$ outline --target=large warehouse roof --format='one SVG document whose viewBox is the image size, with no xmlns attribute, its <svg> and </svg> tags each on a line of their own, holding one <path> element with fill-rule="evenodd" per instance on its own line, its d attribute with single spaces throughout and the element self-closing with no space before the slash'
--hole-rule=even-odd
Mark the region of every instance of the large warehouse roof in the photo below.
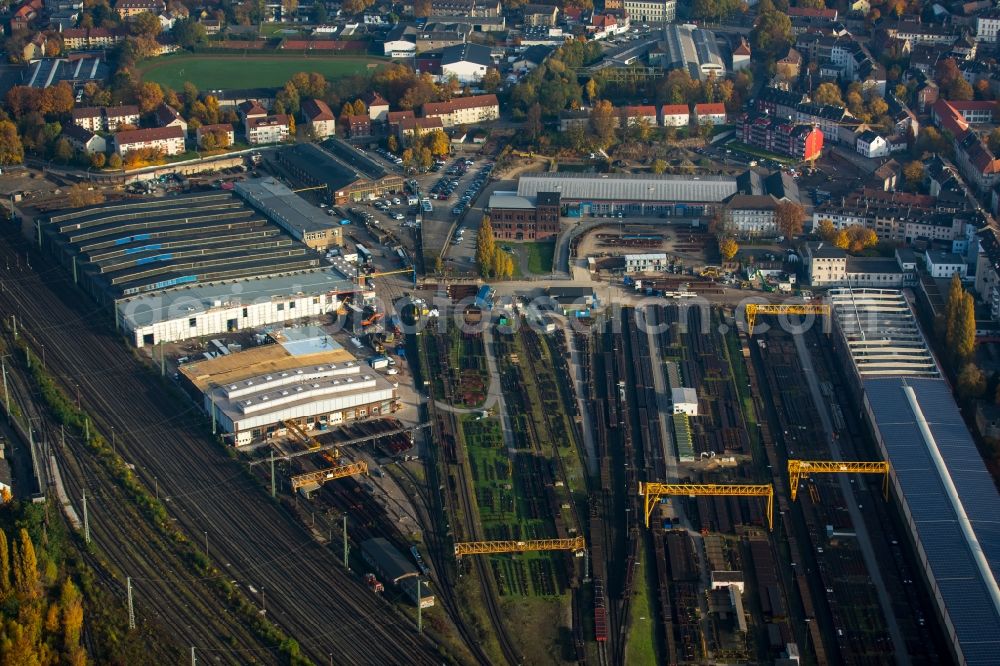
<svg viewBox="0 0 1000 666">
<path fill-rule="evenodd" d="M 89 286 L 95 295 L 114 298 L 157 291 L 177 286 L 289 272 L 319 266 L 320 258 L 229 192 L 214 192 L 106 205 L 53 214 L 43 228 L 53 244 L 61 248 L 79 280 Z"/>
<path fill-rule="evenodd" d="M 522 175 L 519 181 L 517 194 L 522 197 L 534 197 L 540 192 L 560 192 L 563 201 L 638 201 L 661 202 L 720 202 L 737 192 L 737 178 L 727 176 L 702 176 L 556 173 L 530 173 Z"/>
<path fill-rule="evenodd" d="M 865 402 L 883 454 L 891 464 L 894 483 L 936 599 L 945 616 L 946 628 L 963 664 L 995 664 L 1000 653 L 1000 592 L 996 580 L 1000 567 L 1000 497 L 946 383 L 942 379 L 892 377 L 864 380 Z"/>
<path fill-rule="evenodd" d="M 837 322 L 858 373 L 864 378 L 876 376 L 915 376 L 938 377 L 937 366 L 928 348 L 907 301 L 899 290 L 838 288 L 830 290 L 828 294 Z"/>
</svg>

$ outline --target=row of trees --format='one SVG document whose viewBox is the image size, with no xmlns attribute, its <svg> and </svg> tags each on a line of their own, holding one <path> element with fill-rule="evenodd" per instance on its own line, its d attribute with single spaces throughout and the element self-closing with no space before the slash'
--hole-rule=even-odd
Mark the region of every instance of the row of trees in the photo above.
<svg viewBox="0 0 1000 666">
<path fill-rule="evenodd" d="M 513 258 L 510 253 L 505 252 L 496 246 L 494 235 L 489 217 L 484 215 L 478 233 L 475 259 L 481 278 L 508 279 L 513 276 L 514 270 Z"/>
<path fill-rule="evenodd" d="M 851 253 L 859 253 L 878 244 L 878 235 L 872 230 L 859 225 L 852 225 L 846 228 L 838 230 L 830 219 L 823 219 L 818 222 L 817 232 L 823 240 Z"/>
<path fill-rule="evenodd" d="M 14 542 L 9 544 L 6 530 L 0 529 L 0 605 L 3 621 L 0 627 L 0 664 L 36 664 L 42 666 L 61 664 L 81 666 L 87 663 L 87 655 L 80 643 L 84 615 L 83 600 L 77 587 L 69 577 L 63 577 L 61 582 L 55 565 L 48 561 L 45 576 L 41 577 L 34 544 L 27 529 L 21 527 Z"/>
</svg>

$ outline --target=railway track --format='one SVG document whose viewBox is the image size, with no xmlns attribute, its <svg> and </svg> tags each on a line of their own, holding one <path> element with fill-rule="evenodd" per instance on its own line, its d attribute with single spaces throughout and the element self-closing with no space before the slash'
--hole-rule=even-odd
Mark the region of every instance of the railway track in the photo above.
<svg viewBox="0 0 1000 666">
<path fill-rule="evenodd" d="M 432 645 L 411 629 L 412 623 L 381 599 L 375 598 L 356 577 L 344 573 L 331 553 L 313 540 L 306 530 L 291 520 L 288 512 L 265 496 L 238 463 L 228 458 L 207 435 L 194 407 L 163 388 L 163 383 L 131 362 L 120 340 L 102 327 L 95 314 L 108 311 L 85 299 L 57 268 L 44 264 L 32 251 L 32 269 L 4 275 L 0 304 L 42 347 L 47 366 L 62 383 L 68 395 L 78 386 L 83 407 L 93 416 L 97 429 L 118 441 L 118 449 L 148 488 L 157 480 L 173 518 L 190 537 L 200 539 L 208 531 L 210 559 L 242 588 L 266 589 L 266 615 L 298 641 L 303 653 L 316 661 L 325 661 L 335 653 L 340 664 L 401 663 L 436 664 L 440 659 Z M 22 239 L 9 236 L 0 247 L 0 264 L 12 263 L 29 251 Z"/>
<path fill-rule="evenodd" d="M 474 557 L 473 562 L 480 585 L 482 597 L 491 626 L 504 658 L 508 664 L 521 664 L 521 659 L 519 652 L 507 632 L 491 580 L 492 576 L 485 559 L 481 557 Z M 460 457 L 454 468 L 456 472 L 456 496 L 460 507 L 452 507 L 452 514 L 457 517 L 460 512 L 469 533 L 463 536 L 471 540 L 483 540 L 476 502 L 472 498 L 471 484 L 466 475 L 466 466 Z M 430 419 L 438 430 L 438 441 L 444 441 L 449 438 L 457 443 L 460 425 L 453 411 L 438 411 L 433 400 L 428 402 Z M 443 378 L 446 398 L 450 403 L 453 392 L 449 373 L 444 373 Z M 443 342 L 440 336 L 434 335 L 435 343 L 443 347 Z M 438 358 L 448 357 L 439 349 Z"/>
</svg>

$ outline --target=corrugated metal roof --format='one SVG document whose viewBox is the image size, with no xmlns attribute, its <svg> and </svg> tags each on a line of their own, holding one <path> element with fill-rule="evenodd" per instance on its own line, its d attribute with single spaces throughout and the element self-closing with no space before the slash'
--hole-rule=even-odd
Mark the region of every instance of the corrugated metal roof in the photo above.
<svg viewBox="0 0 1000 666">
<path fill-rule="evenodd" d="M 926 559 L 929 578 L 940 596 L 948 622 L 953 626 L 958 648 L 967 664 L 995 664 L 1000 650 L 1000 609 L 995 601 L 998 597 L 997 575 L 1000 570 L 1000 496 L 963 420 L 947 384 L 942 379 L 893 377 L 870 379 L 863 383 L 866 403 L 875 423 L 882 452 L 891 464 L 893 476 L 913 524 L 915 536 Z M 987 567 L 978 566 L 976 553 L 981 548 Z M 906 386 L 913 390 L 916 407 L 912 406 L 906 394 Z M 926 437 L 920 426 L 921 418 L 926 421 L 930 437 Z M 945 463 L 940 471 L 935 463 L 936 452 Z M 964 517 L 972 528 L 968 536 L 963 529 Z M 955 489 L 959 502 L 953 502 L 948 487 Z"/>
<path fill-rule="evenodd" d="M 525 197 L 535 196 L 540 192 L 560 192 L 563 201 L 610 201 L 693 202 L 720 202 L 737 192 L 737 178 L 724 176 L 704 176 L 604 174 L 546 173 L 533 173 L 520 176 L 517 195 Z"/>
</svg>

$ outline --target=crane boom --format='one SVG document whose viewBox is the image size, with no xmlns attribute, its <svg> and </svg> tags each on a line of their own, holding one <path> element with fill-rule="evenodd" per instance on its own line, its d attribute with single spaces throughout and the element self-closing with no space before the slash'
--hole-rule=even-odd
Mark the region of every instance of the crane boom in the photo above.
<svg viewBox="0 0 1000 666">
<path fill-rule="evenodd" d="M 653 509 L 660 498 L 668 495 L 693 496 L 755 496 L 767 498 L 767 516 L 769 528 L 773 530 L 773 499 L 774 493 L 772 484 L 669 484 L 649 482 L 639 484 L 639 495 L 645 497 L 645 520 L 648 528 Z"/>
<path fill-rule="evenodd" d="M 321 486 L 325 482 L 356 475 L 368 473 L 368 465 L 364 460 L 344 465 L 340 465 L 325 469 L 296 475 L 291 477 L 291 485 L 293 492 L 312 483 L 316 483 Z"/>
<path fill-rule="evenodd" d="M 799 484 L 802 479 L 817 473 L 850 473 L 883 474 L 883 493 L 886 499 L 888 498 L 889 463 L 880 461 L 874 462 L 821 461 L 789 459 L 787 465 L 791 491 L 791 498 L 794 502 L 797 497 Z"/>
<path fill-rule="evenodd" d="M 829 316 L 831 312 L 831 306 L 827 304 L 813 304 L 809 303 L 797 304 L 770 304 L 748 303 L 745 308 L 747 331 L 748 335 L 752 336 L 757 315 L 816 315 Z"/>
<path fill-rule="evenodd" d="M 528 552 L 564 550 L 583 551 L 586 547 L 584 536 L 567 539 L 551 539 L 520 541 L 495 541 L 461 542 L 455 543 L 454 547 L 455 557 L 461 557 L 465 555 Z"/>
</svg>

